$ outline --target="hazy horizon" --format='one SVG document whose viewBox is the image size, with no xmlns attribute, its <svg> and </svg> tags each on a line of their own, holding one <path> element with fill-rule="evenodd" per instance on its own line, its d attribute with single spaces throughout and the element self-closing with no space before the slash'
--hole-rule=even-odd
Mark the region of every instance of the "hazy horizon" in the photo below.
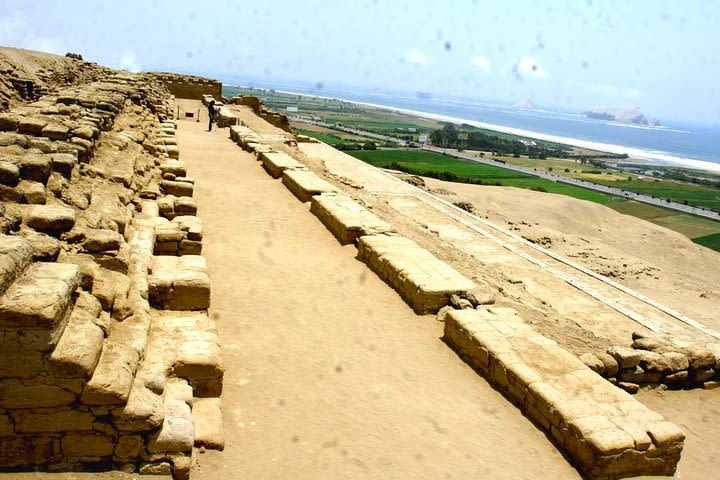
<svg viewBox="0 0 720 480">
<path fill-rule="evenodd" d="M 570 2 L 538 5 L 530 1 L 507 2 L 502 5 L 487 5 L 477 1 L 456 2 L 452 6 L 439 2 L 324 2 L 316 0 L 300 4 L 286 1 L 202 3 L 153 1 L 149 9 L 140 1 L 97 3 L 85 1 L 24 3 L 1 0 L 0 44 L 55 53 L 78 52 L 86 59 L 117 68 L 136 70 L 166 70 L 256 81 L 306 83 L 322 94 L 323 89 L 355 87 L 460 98 L 473 98 L 509 105 L 528 98 L 537 104 L 574 112 L 596 107 L 637 106 L 651 119 L 720 125 L 720 87 L 715 83 L 720 69 L 720 53 L 714 48 L 720 37 L 720 9 L 713 2 Z"/>
</svg>

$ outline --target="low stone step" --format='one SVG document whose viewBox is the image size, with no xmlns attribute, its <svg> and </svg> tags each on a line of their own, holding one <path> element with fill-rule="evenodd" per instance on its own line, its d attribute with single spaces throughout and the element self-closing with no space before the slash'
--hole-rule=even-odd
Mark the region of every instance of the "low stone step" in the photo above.
<svg viewBox="0 0 720 480">
<path fill-rule="evenodd" d="M 195 427 L 194 444 L 195 447 L 202 447 L 219 450 L 223 450 L 225 445 L 220 398 L 193 398 L 192 413 Z"/>
<path fill-rule="evenodd" d="M 280 178 L 284 170 L 291 169 L 297 169 L 304 168 L 304 165 L 300 163 L 284 152 L 267 152 L 259 154 L 259 158 L 262 162 L 264 167 L 273 178 Z"/>
<path fill-rule="evenodd" d="M 354 244 L 360 236 L 387 232 L 391 230 L 390 225 L 380 219 L 349 196 L 340 194 L 321 194 L 313 197 L 311 201 L 311 210 L 326 227 L 338 240 L 342 245 Z"/>
<path fill-rule="evenodd" d="M 150 435 L 146 448 L 150 454 L 185 453 L 191 452 L 194 444 L 194 427 L 191 409 L 193 400 L 192 389 L 184 379 L 173 378 L 168 380 L 163 397 L 164 418 L 161 427 Z"/>
<path fill-rule="evenodd" d="M 48 368 L 56 378 L 90 378 L 99 360 L 104 343 L 104 331 L 98 324 L 98 315 L 93 315 L 93 311 L 76 304 L 69 319 L 61 338 L 48 360 Z"/>
<path fill-rule="evenodd" d="M 331 184 L 310 171 L 306 170 L 285 170 L 282 175 L 282 183 L 299 199 L 303 202 L 309 202 L 313 196 L 323 193 L 337 192 L 337 189 Z"/>
<path fill-rule="evenodd" d="M 263 143 L 250 142 L 246 142 L 244 148 L 251 153 L 254 153 L 257 157 L 262 153 L 268 153 L 273 151 L 272 147 L 267 144 Z"/>
<path fill-rule="evenodd" d="M 126 403 L 128 399 L 138 365 L 145 353 L 151 321 L 149 313 L 143 312 L 138 312 L 120 322 L 116 322 L 111 325 L 106 344 L 91 378 L 85 386 L 81 398 L 82 402 L 89 405 L 116 405 Z"/>
<path fill-rule="evenodd" d="M 18 165 L 20 170 L 20 178 L 42 183 L 45 184 L 53 171 L 52 157 L 50 155 L 38 154 L 27 154 L 21 157 Z"/>
<path fill-rule="evenodd" d="M 214 321 L 204 312 L 154 311 L 153 332 L 162 338 L 169 340 L 171 347 L 166 347 L 164 356 L 157 355 L 150 365 L 149 372 L 156 372 L 147 376 L 148 380 L 146 384 L 157 383 L 162 376 L 163 369 L 171 374 L 188 380 L 193 389 L 193 396 L 198 397 L 209 397 L 221 395 L 224 371 L 216 326 Z"/>
<path fill-rule="evenodd" d="M 218 127 L 222 128 L 237 125 L 239 120 L 235 114 L 229 109 L 225 107 L 221 107 L 218 112 L 217 119 L 217 123 Z"/>
<path fill-rule="evenodd" d="M 155 308 L 169 310 L 203 310 L 208 308 L 210 304 L 210 281 L 205 259 L 198 255 L 185 255 L 180 257 L 164 256 L 155 256 L 153 261 L 152 272 L 149 278 L 149 302 Z"/>
<path fill-rule="evenodd" d="M 75 211 L 69 208 L 55 205 L 33 205 L 26 213 L 24 217 L 24 223 L 28 226 L 38 231 L 50 234 L 57 234 L 61 232 L 69 230 L 75 225 L 76 217 Z"/>
<path fill-rule="evenodd" d="M 5 235 L 0 235 L 0 294 L 4 293 L 8 288 L 22 273 L 31 263 L 33 255 L 33 247 L 28 241 L 21 237 Z"/>
<path fill-rule="evenodd" d="M 260 137 L 253 131 L 247 127 L 239 125 L 235 125 L 230 127 L 229 131 L 230 139 L 237 143 L 241 148 L 246 149 L 247 143 L 256 143 L 260 142 Z"/>
<path fill-rule="evenodd" d="M 549 339 L 539 334 L 517 316 L 513 310 L 505 308 L 489 308 L 485 310 L 452 310 L 445 318 L 445 340 L 475 368 L 481 371 L 529 417 L 547 432 L 575 461 L 590 478 L 620 478 L 643 475 L 673 475 L 683 447 L 684 434 L 677 426 L 647 408 L 623 390 L 617 388 L 589 369 L 584 363 Z"/>
<path fill-rule="evenodd" d="M 166 319 L 166 328 L 173 326 L 176 332 L 176 348 L 172 368 L 173 374 L 188 380 L 196 397 L 212 397 L 221 395 L 224 371 L 217 332 L 214 323 L 205 315 L 192 317 L 176 315 Z"/>
<path fill-rule="evenodd" d="M 163 400 L 162 396 L 169 378 L 180 376 L 190 383 L 195 397 L 220 394 L 222 389 L 223 370 L 215 325 L 204 312 L 153 311 L 151 329 L 145 355 L 138 368 L 127 403 L 124 407 L 113 411 L 113 422 L 122 431 L 135 432 L 150 431 L 161 426 L 164 419 Z M 199 348 L 199 343 L 193 343 L 195 355 L 181 354 L 187 342 L 204 342 L 203 349 Z"/>
<path fill-rule="evenodd" d="M 182 231 L 185 232 L 186 238 L 193 241 L 201 241 L 203 238 L 203 231 L 202 222 L 199 217 L 192 215 L 181 215 L 175 217 L 172 222 L 179 224 Z"/>
<path fill-rule="evenodd" d="M 185 163 L 181 161 L 168 161 L 158 165 L 162 176 L 163 174 L 170 173 L 177 177 L 181 177 L 186 175 L 187 171 L 186 170 Z"/>
<path fill-rule="evenodd" d="M 51 263 L 34 263 L 9 287 L 0 301 L 0 329 L 7 330 L 37 330 L 52 331 L 64 328 L 63 322 L 69 309 L 73 303 L 73 294 L 80 284 L 81 279 L 79 266 L 73 264 Z"/>
<path fill-rule="evenodd" d="M 124 406 L 117 408 L 112 411 L 113 424 L 122 432 L 147 432 L 159 428 L 164 420 L 164 414 L 162 392 L 158 393 L 152 391 L 143 384 L 143 380 L 136 377 L 133 383 L 127 402 Z"/>
<path fill-rule="evenodd" d="M 73 170 L 78 163 L 78 159 L 76 154 L 64 153 L 56 153 L 51 155 L 52 166 L 53 170 L 69 178 Z"/>
<path fill-rule="evenodd" d="M 163 193 L 167 195 L 173 195 L 177 197 L 187 196 L 192 198 L 194 190 L 194 185 L 188 182 L 176 181 L 164 180 L 160 182 L 160 187 Z"/>
<path fill-rule="evenodd" d="M 411 240 L 397 235 L 380 234 L 361 236 L 358 242 L 358 258 L 363 261 L 381 278 L 393 287 L 418 314 L 435 313 L 441 308 L 449 303 L 450 296 L 454 294 L 464 296 L 475 287 L 474 283 L 446 263 L 440 260 Z"/>
</svg>

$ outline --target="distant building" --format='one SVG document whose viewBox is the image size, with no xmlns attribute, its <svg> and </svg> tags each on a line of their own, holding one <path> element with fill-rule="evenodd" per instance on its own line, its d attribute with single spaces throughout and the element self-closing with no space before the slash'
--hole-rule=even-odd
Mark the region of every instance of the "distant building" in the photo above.
<svg viewBox="0 0 720 480">
<path fill-rule="evenodd" d="M 298 107 L 296 106 L 287 106 L 286 108 L 287 112 L 298 112 Z"/>
</svg>

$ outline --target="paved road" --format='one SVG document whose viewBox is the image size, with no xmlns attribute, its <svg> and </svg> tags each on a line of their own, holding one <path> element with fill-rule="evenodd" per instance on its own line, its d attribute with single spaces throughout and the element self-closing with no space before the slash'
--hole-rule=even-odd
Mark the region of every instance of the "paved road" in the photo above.
<svg viewBox="0 0 720 480">
<path fill-rule="evenodd" d="M 451 155 L 460 158 L 524 173 L 547 179 L 553 181 L 572 185 L 612 195 L 630 199 L 636 201 L 695 215 L 715 220 L 720 220 L 720 213 L 676 202 L 669 202 L 666 200 L 603 185 L 575 179 L 566 176 L 558 175 L 547 172 L 536 171 L 532 168 L 503 163 L 497 161 L 490 158 L 484 158 L 459 152 L 452 149 L 447 149 L 426 145 L 422 149 L 429 151 Z"/>
</svg>

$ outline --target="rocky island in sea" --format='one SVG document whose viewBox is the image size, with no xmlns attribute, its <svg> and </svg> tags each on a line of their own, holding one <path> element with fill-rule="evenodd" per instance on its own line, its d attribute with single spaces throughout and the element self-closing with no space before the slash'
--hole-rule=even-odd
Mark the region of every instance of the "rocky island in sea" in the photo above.
<svg viewBox="0 0 720 480">
<path fill-rule="evenodd" d="M 537 108 L 533 101 L 528 98 L 525 99 L 520 101 L 515 104 L 514 107 L 516 108 L 529 110 Z"/>
<path fill-rule="evenodd" d="M 653 125 L 659 125 L 659 122 L 656 121 L 651 124 L 638 107 L 630 108 L 614 107 L 606 108 L 596 108 L 587 110 L 581 113 L 586 117 L 594 119 L 613 121 L 633 125 L 642 125 L 646 126 Z"/>
</svg>

